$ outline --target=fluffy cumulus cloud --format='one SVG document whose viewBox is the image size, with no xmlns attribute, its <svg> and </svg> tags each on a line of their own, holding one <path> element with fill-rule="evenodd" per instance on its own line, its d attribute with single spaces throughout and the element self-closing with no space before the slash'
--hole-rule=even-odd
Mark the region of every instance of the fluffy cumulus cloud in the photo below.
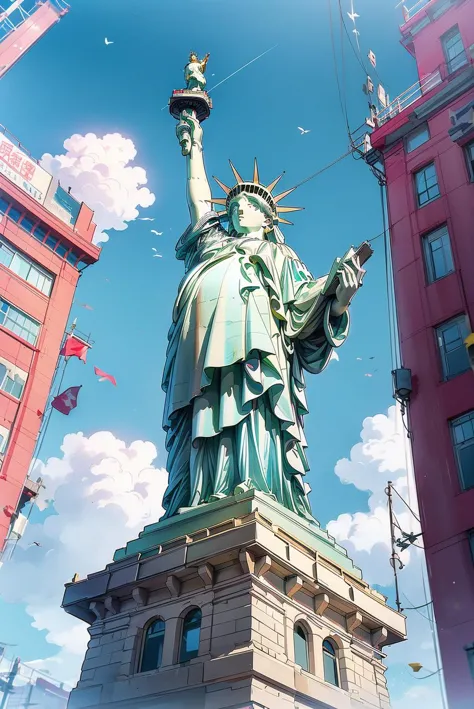
<svg viewBox="0 0 474 709">
<path fill-rule="evenodd" d="M 135 441 L 128 445 L 109 432 L 99 432 L 87 437 L 80 433 L 69 434 L 64 438 L 61 458 L 51 458 L 34 470 L 44 478 L 45 489 L 40 504 L 49 513 L 41 523 L 30 524 L 12 560 L 4 566 L 0 575 L 0 594 L 8 603 L 25 603 L 34 627 L 47 633 L 46 638 L 52 645 L 50 657 L 32 664 L 50 672 L 52 676 L 70 683 L 77 680 L 89 637 L 86 624 L 66 614 L 60 607 L 65 583 L 70 581 L 76 572 L 82 578 L 105 567 L 112 559 L 115 550 L 137 536 L 144 526 L 157 520 L 163 512 L 161 504 L 168 473 L 153 466 L 158 451 L 151 442 Z"/>
<path fill-rule="evenodd" d="M 381 414 L 366 418 L 363 422 L 360 440 L 350 451 L 350 457 L 338 461 L 335 472 L 343 484 L 352 485 L 368 494 L 368 510 L 342 514 L 328 524 L 328 532 L 347 549 L 350 556 L 361 569 L 367 582 L 389 589 L 393 583 L 393 570 L 389 561 L 391 553 L 390 528 L 386 490 L 388 481 L 392 480 L 394 488 L 393 498 L 397 537 L 402 537 L 401 531 L 417 534 L 420 530 L 418 521 L 403 502 L 407 502 L 418 517 L 418 510 L 411 465 L 411 454 L 399 409 L 394 406 L 388 410 L 387 415 Z M 410 709 L 414 706 L 428 706 L 432 709 L 442 708 L 436 677 L 424 680 L 417 679 L 427 673 L 423 671 L 415 677 L 406 663 L 419 662 L 431 672 L 437 668 L 430 616 L 431 606 L 413 611 L 409 607 L 425 605 L 424 574 L 424 555 L 419 545 L 398 553 L 403 568 L 398 572 L 402 606 L 406 608 L 408 640 L 388 649 L 388 676 L 394 709 Z"/>
<path fill-rule="evenodd" d="M 97 225 L 94 243 L 105 242 L 109 238 L 105 231 L 110 229 L 123 230 L 127 228 L 127 223 L 137 218 L 139 213 L 137 207 L 148 208 L 155 202 L 155 195 L 146 187 L 147 181 L 146 171 L 141 167 L 132 164 L 138 154 L 133 141 L 117 133 L 109 134 L 99 137 L 91 132 L 85 135 L 75 134 L 63 142 L 65 153 L 53 156 L 47 152 L 41 159 L 41 165 L 58 179 L 64 188 L 71 188 L 71 193 L 77 200 L 85 202 L 95 213 L 94 221 Z"/>
</svg>

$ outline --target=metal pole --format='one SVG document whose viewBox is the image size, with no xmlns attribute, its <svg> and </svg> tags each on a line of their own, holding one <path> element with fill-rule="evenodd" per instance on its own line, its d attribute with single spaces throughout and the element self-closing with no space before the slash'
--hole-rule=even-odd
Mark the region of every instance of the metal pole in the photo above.
<svg viewBox="0 0 474 709">
<path fill-rule="evenodd" d="M 30 683 L 28 693 L 28 695 L 23 705 L 23 709 L 28 709 L 32 706 L 34 706 L 34 703 L 31 703 L 32 693 L 33 693 L 34 685 L 33 683 Z"/>
<path fill-rule="evenodd" d="M 13 684 L 15 678 L 18 673 L 19 666 L 20 662 L 20 658 L 16 658 L 12 665 L 6 685 L 4 691 L 1 706 L 0 704 L 0 709 L 5 709 L 9 697 L 12 692 Z"/>
<path fill-rule="evenodd" d="M 391 544 L 391 564 L 393 569 L 396 598 L 396 604 L 398 612 L 402 611 L 400 600 L 399 591 L 397 571 L 396 565 L 399 558 L 395 550 L 395 532 L 393 516 L 392 486 L 392 481 L 388 481 L 388 486 L 386 490 L 386 493 L 388 497 L 389 513 L 390 526 Z"/>
</svg>

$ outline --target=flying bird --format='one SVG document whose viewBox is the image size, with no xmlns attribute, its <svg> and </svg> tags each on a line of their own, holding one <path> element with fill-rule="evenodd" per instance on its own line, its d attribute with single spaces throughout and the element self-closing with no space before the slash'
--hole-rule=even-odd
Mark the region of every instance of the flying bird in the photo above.
<svg viewBox="0 0 474 709">
<path fill-rule="evenodd" d="M 349 13 L 349 12 L 347 13 L 349 18 L 355 23 L 355 19 L 360 17 L 359 15 L 352 10 L 353 11 Z"/>
<path fill-rule="evenodd" d="M 148 217 L 139 217 L 138 220 L 147 221 L 154 221 L 155 219 L 156 218 Z"/>
<path fill-rule="evenodd" d="M 355 35 L 357 47 L 359 52 L 360 52 L 359 37 L 360 34 L 358 30 L 354 28 L 352 31 Z"/>
<path fill-rule="evenodd" d="M 305 129 L 301 127 L 297 127 L 299 128 L 297 129 L 301 131 L 301 135 L 311 132 L 311 129 Z"/>
<path fill-rule="evenodd" d="M 112 41 L 110 41 L 106 38 L 104 39 L 105 45 L 109 45 L 115 43 Z"/>
<path fill-rule="evenodd" d="M 371 373 L 367 373 L 363 376 L 368 377 L 369 377 L 369 378 L 373 376 Z"/>
<path fill-rule="evenodd" d="M 41 545 L 39 542 L 35 541 L 33 541 L 33 542 L 28 545 L 30 546 L 34 545 L 38 547 L 42 546 Z"/>
<path fill-rule="evenodd" d="M 375 356 L 372 356 L 368 358 L 371 360 L 375 359 Z"/>
<path fill-rule="evenodd" d="M 153 255 L 153 258 L 162 258 L 162 255 L 157 253 Z"/>
<path fill-rule="evenodd" d="M 87 310 L 92 311 L 93 309 L 94 308 L 86 303 L 82 303 L 81 305 L 80 303 L 80 307 L 82 307 Z"/>
<path fill-rule="evenodd" d="M 160 232 L 156 230 L 153 229 L 149 231 L 152 231 L 150 232 L 156 235 L 161 236 L 163 233 L 164 232 Z"/>
<path fill-rule="evenodd" d="M 356 360 L 361 361 L 362 361 L 362 357 L 357 357 Z"/>
</svg>

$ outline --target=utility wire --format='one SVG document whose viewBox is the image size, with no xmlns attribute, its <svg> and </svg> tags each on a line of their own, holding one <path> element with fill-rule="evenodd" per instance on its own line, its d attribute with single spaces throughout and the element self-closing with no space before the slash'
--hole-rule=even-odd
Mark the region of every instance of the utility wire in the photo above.
<svg viewBox="0 0 474 709">
<path fill-rule="evenodd" d="M 347 106 L 344 94 L 344 102 L 343 99 L 343 93 L 341 90 L 341 84 L 339 78 L 339 74 L 334 36 L 334 29 L 332 13 L 332 0 L 328 0 L 329 21 L 330 25 L 329 29 L 330 31 L 330 36 L 332 52 L 337 88 L 339 101 L 349 139 L 351 141 L 351 133 L 348 121 Z"/>
<path fill-rule="evenodd" d="M 421 521 L 419 517 L 418 517 L 410 506 L 398 492 L 395 488 L 393 488 L 395 492 L 400 499 L 419 523 L 421 524 Z"/>
</svg>

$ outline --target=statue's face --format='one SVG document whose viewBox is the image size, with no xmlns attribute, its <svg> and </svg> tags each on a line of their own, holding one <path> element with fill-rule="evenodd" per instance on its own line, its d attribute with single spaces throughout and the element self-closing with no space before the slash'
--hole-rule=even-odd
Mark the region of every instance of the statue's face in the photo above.
<svg viewBox="0 0 474 709">
<path fill-rule="evenodd" d="M 234 229 L 237 233 L 244 234 L 255 232 L 260 230 L 268 224 L 268 218 L 264 211 L 257 205 L 250 201 L 246 195 L 242 193 L 235 198 L 232 202 L 231 209 L 231 222 Z"/>
</svg>

